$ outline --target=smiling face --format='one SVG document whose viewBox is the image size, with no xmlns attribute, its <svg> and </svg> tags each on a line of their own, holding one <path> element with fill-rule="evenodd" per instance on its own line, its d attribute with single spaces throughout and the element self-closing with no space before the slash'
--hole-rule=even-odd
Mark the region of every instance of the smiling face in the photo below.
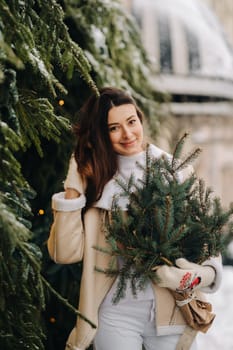
<svg viewBox="0 0 233 350">
<path fill-rule="evenodd" d="M 110 140 L 112 144 L 114 151 L 119 154 L 127 156 L 134 155 L 141 152 L 143 149 L 143 127 L 141 122 L 137 114 L 135 106 L 132 104 L 124 104 L 119 106 L 115 106 L 110 109 L 108 113 L 108 127 Z"/>
</svg>

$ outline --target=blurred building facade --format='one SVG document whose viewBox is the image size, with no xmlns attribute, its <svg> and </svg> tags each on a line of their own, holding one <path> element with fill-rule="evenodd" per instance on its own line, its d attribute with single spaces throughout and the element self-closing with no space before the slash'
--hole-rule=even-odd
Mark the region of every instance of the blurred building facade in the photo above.
<svg viewBox="0 0 233 350">
<path fill-rule="evenodd" d="M 153 82 L 158 89 L 168 92 L 172 97 L 171 103 L 164 107 L 171 116 L 170 121 L 170 137 L 173 142 L 186 131 L 190 133 L 189 144 L 187 144 L 188 151 L 198 146 L 202 148 L 203 152 L 195 164 L 195 168 L 199 176 L 203 178 L 208 186 L 212 187 L 216 195 L 220 196 L 223 204 L 227 205 L 233 201 L 233 189 L 231 185 L 233 178 L 233 19 L 233 0 L 122 0 L 127 9 L 132 13 L 139 25 L 143 41 L 156 72 L 153 78 Z M 161 146 L 166 147 L 162 142 L 163 136 L 161 134 Z"/>
<path fill-rule="evenodd" d="M 231 44 L 232 46 L 233 44 L 233 1 L 231 0 L 220 0 L 222 1 L 216 0 L 204 0 L 210 7 L 216 15 L 220 21 L 229 40 Z"/>
</svg>

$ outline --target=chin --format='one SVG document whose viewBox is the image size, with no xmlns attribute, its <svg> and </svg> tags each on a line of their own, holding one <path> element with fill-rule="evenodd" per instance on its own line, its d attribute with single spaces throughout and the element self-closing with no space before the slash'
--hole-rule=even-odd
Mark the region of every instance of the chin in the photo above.
<svg viewBox="0 0 233 350">
<path fill-rule="evenodd" d="M 121 154 L 123 155 L 130 156 L 135 155 L 143 151 L 141 150 L 143 149 L 135 148 L 134 149 L 130 149 L 122 151 Z"/>
</svg>

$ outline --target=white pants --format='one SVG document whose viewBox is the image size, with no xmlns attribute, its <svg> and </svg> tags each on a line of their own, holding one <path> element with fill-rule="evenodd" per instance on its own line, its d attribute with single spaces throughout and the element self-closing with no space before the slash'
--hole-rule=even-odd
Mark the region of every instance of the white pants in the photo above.
<svg viewBox="0 0 233 350">
<path fill-rule="evenodd" d="M 180 335 L 157 336 L 156 333 L 154 315 L 154 305 L 153 301 L 146 301 L 134 301 L 126 303 L 121 303 L 114 305 L 101 305 L 99 312 L 99 326 L 94 341 L 94 346 L 95 350 L 142 350 L 142 344 L 146 350 L 175 350 L 177 342 L 178 342 Z M 195 340 L 191 349 L 196 350 Z"/>
</svg>

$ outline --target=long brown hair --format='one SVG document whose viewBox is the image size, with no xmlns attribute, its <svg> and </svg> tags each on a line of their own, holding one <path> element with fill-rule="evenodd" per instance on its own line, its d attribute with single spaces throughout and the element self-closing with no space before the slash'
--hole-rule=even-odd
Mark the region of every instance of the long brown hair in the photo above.
<svg viewBox="0 0 233 350">
<path fill-rule="evenodd" d="M 87 202 L 87 207 L 89 207 L 100 198 L 105 185 L 113 176 L 117 169 L 117 157 L 114 151 L 110 140 L 108 128 L 108 113 L 111 108 L 115 106 L 119 106 L 125 104 L 132 104 L 136 107 L 137 115 L 142 123 L 143 115 L 133 98 L 125 92 L 119 89 L 111 87 L 107 87 L 100 90 L 100 96 L 98 97 L 94 94 L 89 97 L 79 112 L 79 118 L 78 123 L 73 127 L 77 140 L 75 150 L 75 158 L 78 165 L 78 170 L 82 178 L 87 181 L 87 188 L 86 192 Z"/>
</svg>

